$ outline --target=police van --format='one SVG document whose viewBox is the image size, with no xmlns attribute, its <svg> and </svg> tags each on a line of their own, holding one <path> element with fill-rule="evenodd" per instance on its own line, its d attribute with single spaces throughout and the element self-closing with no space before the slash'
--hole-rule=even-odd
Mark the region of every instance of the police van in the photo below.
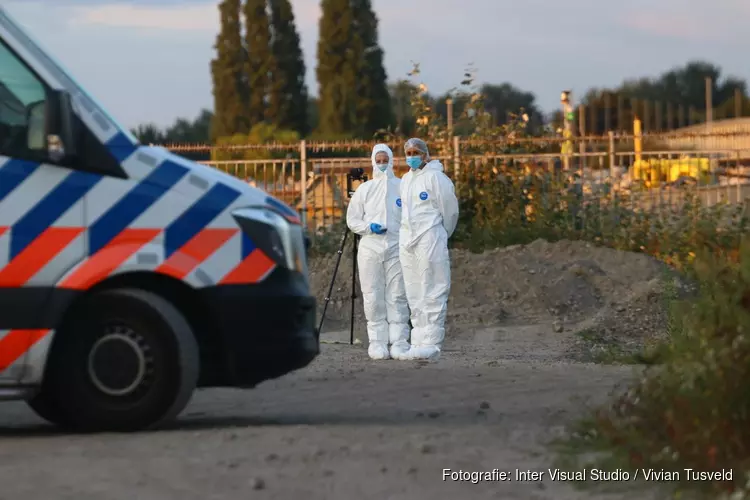
<svg viewBox="0 0 750 500">
<path fill-rule="evenodd" d="M 0 7 L 0 400 L 25 400 L 38 415 L 55 424 L 72 429 L 129 431 L 152 427 L 179 415 L 197 387 L 250 387 L 308 365 L 320 351 L 315 327 L 315 299 L 311 296 L 307 268 L 307 240 L 298 213 L 280 201 L 234 177 L 175 155 L 162 148 L 144 146 L 118 123 Z"/>
</svg>

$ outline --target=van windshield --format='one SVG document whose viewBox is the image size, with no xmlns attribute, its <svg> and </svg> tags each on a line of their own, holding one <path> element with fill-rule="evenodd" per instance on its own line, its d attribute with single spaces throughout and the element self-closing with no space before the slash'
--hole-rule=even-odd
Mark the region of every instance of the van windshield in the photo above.
<svg viewBox="0 0 750 500">
<path fill-rule="evenodd" d="M 115 120 L 82 86 L 77 83 L 61 65 L 45 51 L 15 22 L 8 15 L 1 7 L 0 10 L 0 25 L 8 31 L 15 41 L 22 45 L 35 59 L 39 63 L 73 95 L 81 94 L 87 101 L 89 105 L 95 107 L 97 112 L 106 118 L 115 127 L 125 135 L 128 139 L 134 143 L 138 143 L 137 139 L 130 131 Z"/>
</svg>

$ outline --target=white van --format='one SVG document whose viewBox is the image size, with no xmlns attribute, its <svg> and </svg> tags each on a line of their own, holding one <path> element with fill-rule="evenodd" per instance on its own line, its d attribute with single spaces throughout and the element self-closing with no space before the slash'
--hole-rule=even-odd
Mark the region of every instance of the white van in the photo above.
<svg viewBox="0 0 750 500">
<path fill-rule="evenodd" d="M 306 258 L 306 239 L 299 215 L 285 204 L 231 176 L 176 156 L 162 148 L 146 147 L 121 126 L 0 8 L 0 399 L 24 399 L 44 419 L 64 427 L 91 430 L 135 430 L 150 427 L 176 416 L 185 406 L 196 387 L 249 387 L 308 365 L 320 351 L 315 327 L 315 300 L 310 294 Z"/>
</svg>

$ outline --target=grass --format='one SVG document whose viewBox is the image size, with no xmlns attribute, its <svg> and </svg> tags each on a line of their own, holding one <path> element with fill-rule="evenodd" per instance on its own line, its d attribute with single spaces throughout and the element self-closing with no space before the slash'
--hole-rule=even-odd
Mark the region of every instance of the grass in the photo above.
<svg viewBox="0 0 750 500">
<path fill-rule="evenodd" d="M 654 343 L 643 346 L 627 347 L 618 340 L 608 336 L 599 329 L 595 328 L 589 328 L 576 333 L 576 337 L 580 340 L 581 351 L 580 356 L 580 361 L 609 365 L 653 365 L 662 362 L 665 348 L 663 343 Z"/>
<path fill-rule="evenodd" d="M 667 330 L 663 339 L 651 339 L 641 343 L 635 342 L 627 342 L 607 335 L 601 328 L 589 328 L 575 333 L 582 349 L 581 357 L 582 361 L 608 365 L 645 365 L 649 366 L 661 364 L 667 362 L 671 348 L 670 341 L 678 336 L 678 327 L 675 323 L 675 314 L 669 313 L 667 319 Z M 679 285 L 685 281 L 681 274 L 670 268 L 665 268 L 661 279 L 664 288 L 660 299 L 662 308 L 666 311 L 670 311 L 678 304 L 680 299 L 686 293 L 681 291 Z"/>
</svg>

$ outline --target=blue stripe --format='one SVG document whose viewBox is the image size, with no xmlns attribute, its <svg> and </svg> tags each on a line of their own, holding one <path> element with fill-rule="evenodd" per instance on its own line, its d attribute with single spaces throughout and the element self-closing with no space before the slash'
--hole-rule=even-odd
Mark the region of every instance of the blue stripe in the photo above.
<svg viewBox="0 0 750 500">
<path fill-rule="evenodd" d="M 293 217 L 299 217 L 299 214 L 290 207 L 281 201 L 269 196 L 266 198 L 266 202 L 270 207 L 274 208 L 283 214 Z"/>
<path fill-rule="evenodd" d="M 73 172 L 47 194 L 11 228 L 10 258 L 13 259 L 75 204 L 95 185 L 101 180 L 103 176 L 82 172 Z"/>
<path fill-rule="evenodd" d="M 0 169 L 0 202 L 13 191 L 39 167 L 39 163 L 28 161 L 11 159 L 4 164 Z"/>
<path fill-rule="evenodd" d="M 124 133 L 119 132 L 107 142 L 106 146 L 113 156 L 121 163 L 134 153 L 139 147 L 131 142 Z"/>
<path fill-rule="evenodd" d="M 155 169 L 129 192 L 90 226 L 89 233 L 89 254 L 93 255 L 110 242 L 139 216 L 149 208 L 177 183 L 188 171 L 188 169 L 170 161 L 165 161 Z"/>
<path fill-rule="evenodd" d="M 242 244 L 242 261 L 253 252 L 257 248 L 249 237 L 243 233 L 241 242 Z"/>
<path fill-rule="evenodd" d="M 240 196 L 240 192 L 220 183 L 215 185 L 165 229 L 165 259 L 170 256 L 189 241 L 210 223 L 217 216 L 234 202 Z"/>
</svg>

